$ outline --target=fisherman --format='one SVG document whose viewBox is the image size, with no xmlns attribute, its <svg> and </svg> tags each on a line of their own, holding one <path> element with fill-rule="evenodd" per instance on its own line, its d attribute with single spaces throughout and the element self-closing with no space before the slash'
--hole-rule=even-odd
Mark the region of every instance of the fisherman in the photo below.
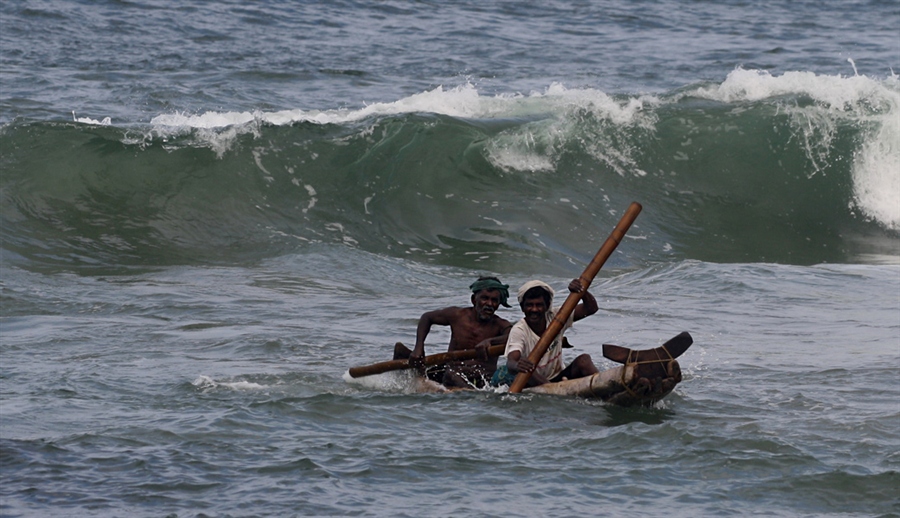
<svg viewBox="0 0 900 518">
<path fill-rule="evenodd" d="M 599 371 L 588 354 L 580 354 L 568 367 L 563 364 L 562 349 L 567 346 L 563 334 L 574 322 L 596 313 L 598 309 L 596 299 L 584 288 L 580 279 L 575 278 L 567 287 L 571 293 L 582 293 L 582 302 L 577 305 L 560 331 L 551 343 L 536 366 L 527 359 L 562 306 L 551 309 L 554 292 L 550 286 L 539 280 L 528 281 L 518 291 L 518 301 L 525 316 L 511 328 L 505 352 L 506 362 L 495 371 L 491 382 L 492 386 L 511 385 L 519 372 L 531 373 L 527 386 L 532 386 L 589 376 Z"/>
<path fill-rule="evenodd" d="M 507 301 L 509 296 L 508 286 L 495 277 L 480 277 L 470 286 L 472 307 L 449 307 L 424 313 L 418 321 L 415 346 L 412 352 L 400 343 L 395 347 L 394 359 L 409 358 L 409 365 L 420 370 L 424 368 L 424 350 L 425 340 L 433 325 L 450 326 L 451 335 L 447 352 L 475 349 L 478 355 L 477 359 L 447 363 L 444 373 L 435 380 L 449 387 L 474 387 L 481 388 L 489 383 L 492 375 L 496 371 L 497 357 L 489 358 L 488 347 L 505 343 L 512 325 L 509 321 L 497 316 L 496 312 L 500 305 L 510 307 Z M 436 379 L 433 374 L 429 378 Z"/>
</svg>

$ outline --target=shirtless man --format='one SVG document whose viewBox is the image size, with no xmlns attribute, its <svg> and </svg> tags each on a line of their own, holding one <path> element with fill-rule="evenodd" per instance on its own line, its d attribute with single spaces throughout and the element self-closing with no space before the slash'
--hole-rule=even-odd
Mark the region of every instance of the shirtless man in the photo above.
<svg viewBox="0 0 900 518">
<path fill-rule="evenodd" d="M 487 353 L 487 347 L 504 343 L 513 324 L 495 314 L 500 305 L 508 307 L 508 285 L 503 284 L 495 277 L 481 277 L 470 286 L 473 293 L 471 299 L 472 307 L 449 307 L 424 313 L 418 322 L 415 347 L 411 352 L 400 344 L 395 348 L 394 359 L 409 358 L 409 366 L 421 369 L 425 366 L 423 362 L 425 340 L 433 325 L 450 326 L 451 332 L 448 352 L 477 349 L 479 357 L 473 360 L 448 363 L 442 377 L 438 381 L 449 387 L 483 387 L 496 369 L 497 357 L 490 358 Z"/>
<path fill-rule="evenodd" d="M 531 373 L 527 386 L 534 386 L 546 383 L 589 376 L 599 371 L 588 354 L 579 355 L 566 367 L 563 361 L 562 349 L 566 347 L 563 334 L 574 322 L 596 313 L 599 309 L 595 297 L 584 289 L 580 279 L 570 281 L 568 288 L 571 293 L 582 293 L 582 299 L 536 366 L 528 358 L 561 307 L 552 308 L 554 292 L 550 286 L 541 281 L 529 281 L 522 286 L 518 293 L 518 300 L 524 316 L 511 330 L 505 352 L 506 362 L 493 374 L 492 385 L 511 385 L 519 371 Z"/>
</svg>

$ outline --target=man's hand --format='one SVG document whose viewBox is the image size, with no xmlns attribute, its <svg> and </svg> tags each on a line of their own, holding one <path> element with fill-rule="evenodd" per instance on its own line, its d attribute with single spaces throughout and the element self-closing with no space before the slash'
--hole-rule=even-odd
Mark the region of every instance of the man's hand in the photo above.
<svg viewBox="0 0 900 518">
<path fill-rule="evenodd" d="M 408 360 L 410 367 L 415 368 L 421 370 L 425 368 L 424 361 L 424 347 L 420 348 L 417 345 L 411 353 Z"/>
<path fill-rule="evenodd" d="M 568 286 L 569 291 L 573 293 L 580 293 L 584 291 L 584 287 L 579 277 L 572 280 Z"/>
<path fill-rule="evenodd" d="M 519 359 L 516 363 L 515 367 L 518 372 L 530 373 L 529 386 L 541 385 L 550 382 L 547 378 L 535 371 L 536 367 L 532 362 L 527 359 Z"/>
<path fill-rule="evenodd" d="M 571 293 L 581 293 L 581 303 L 576 307 L 573 320 L 577 321 L 596 313 L 599 309 L 596 300 L 592 294 L 588 292 L 580 278 L 576 278 L 571 281 L 568 287 Z"/>
<path fill-rule="evenodd" d="M 521 358 L 516 360 L 514 366 L 509 366 L 511 371 L 518 372 L 531 373 L 535 370 L 535 365 L 527 359 Z"/>
<path fill-rule="evenodd" d="M 476 356 L 479 360 L 487 362 L 490 358 L 488 350 L 491 345 L 492 345 L 490 339 L 481 342 L 475 346 Z"/>
</svg>

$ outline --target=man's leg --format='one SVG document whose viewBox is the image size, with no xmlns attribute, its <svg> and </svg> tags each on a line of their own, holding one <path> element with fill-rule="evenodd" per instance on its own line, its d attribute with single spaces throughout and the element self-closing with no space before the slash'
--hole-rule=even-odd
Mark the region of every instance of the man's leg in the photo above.
<svg viewBox="0 0 900 518">
<path fill-rule="evenodd" d="M 563 372 L 551 381 L 560 381 L 564 378 L 569 379 L 575 379 L 589 376 L 599 372 L 597 368 L 593 363 L 589 354 L 581 354 L 562 371 Z"/>
</svg>

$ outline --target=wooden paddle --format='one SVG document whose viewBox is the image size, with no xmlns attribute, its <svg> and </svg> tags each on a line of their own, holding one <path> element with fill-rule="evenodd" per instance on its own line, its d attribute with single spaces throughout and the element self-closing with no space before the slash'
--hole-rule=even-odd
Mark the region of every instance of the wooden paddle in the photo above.
<svg viewBox="0 0 900 518">
<path fill-rule="evenodd" d="M 583 292 L 587 290 L 590 284 L 603 265 L 616 248 L 642 209 L 641 205 L 636 202 L 632 202 L 610 235 L 579 278 L 584 290 L 580 293 L 570 293 L 558 313 L 543 334 L 528 358 L 531 363 L 537 366 L 550 344 L 560 332 L 582 297 Z M 531 377 L 531 373 L 519 372 L 509 389 L 509 393 L 520 393 Z"/>
<path fill-rule="evenodd" d="M 397 370 L 405 369 L 410 367 L 408 359 L 398 359 L 365 366 L 355 367 L 349 369 L 349 373 L 351 377 L 355 378 Z M 425 356 L 423 357 L 424 365 L 428 366 L 441 364 L 456 360 L 465 360 L 477 358 L 477 353 L 475 349 L 469 349 L 467 350 L 455 351 Z M 489 357 L 494 357 L 502 355 L 505 350 L 505 344 L 490 346 L 488 352 Z"/>
</svg>

